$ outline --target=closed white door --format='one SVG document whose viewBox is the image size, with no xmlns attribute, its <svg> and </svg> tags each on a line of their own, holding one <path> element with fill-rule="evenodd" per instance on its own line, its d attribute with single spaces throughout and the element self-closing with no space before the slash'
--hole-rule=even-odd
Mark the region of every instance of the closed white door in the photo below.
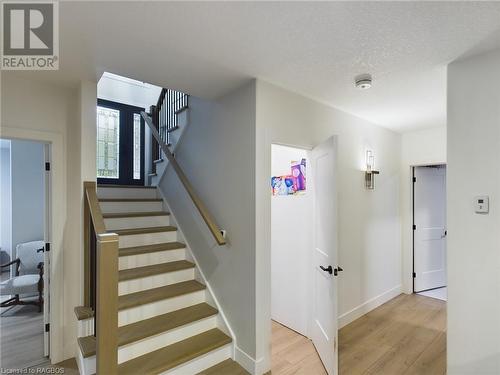
<svg viewBox="0 0 500 375">
<path fill-rule="evenodd" d="M 446 170 L 446 166 L 437 167 L 415 167 L 414 184 L 414 291 L 417 292 L 446 286 Z"/>
<path fill-rule="evenodd" d="M 314 178 L 314 217 L 313 264 L 313 289 L 312 293 L 313 303 L 313 313 L 311 325 L 311 338 L 329 375 L 336 375 L 338 371 L 337 318 L 337 276 L 338 271 L 337 264 L 337 213 L 335 167 L 335 155 L 336 145 L 335 138 L 332 137 L 312 150 L 312 170 Z"/>
</svg>

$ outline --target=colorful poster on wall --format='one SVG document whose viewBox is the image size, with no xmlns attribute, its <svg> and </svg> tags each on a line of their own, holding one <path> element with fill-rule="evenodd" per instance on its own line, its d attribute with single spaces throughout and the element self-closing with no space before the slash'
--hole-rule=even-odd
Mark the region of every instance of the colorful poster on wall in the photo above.
<svg viewBox="0 0 500 375">
<path fill-rule="evenodd" d="M 291 161 L 291 174 L 287 175 L 279 176 L 274 176 L 271 178 L 272 196 L 296 195 L 305 193 L 306 189 L 306 160 L 304 157 L 300 162 L 296 161 Z"/>
</svg>

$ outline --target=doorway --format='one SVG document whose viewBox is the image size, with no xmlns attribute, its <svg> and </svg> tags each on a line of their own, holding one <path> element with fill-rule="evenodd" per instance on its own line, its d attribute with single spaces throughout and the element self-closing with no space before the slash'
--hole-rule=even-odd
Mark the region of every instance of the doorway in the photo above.
<svg viewBox="0 0 500 375">
<path fill-rule="evenodd" d="M 144 162 L 145 158 L 144 143 L 145 138 L 144 121 L 140 113 L 145 109 L 98 98 L 97 113 L 97 183 L 102 184 L 127 185 L 144 185 Z"/>
<path fill-rule="evenodd" d="M 275 144 L 271 147 L 271 289 L 272 347 L 272 371 L 277 374 L 298 371 L 307 371 L 319 374 L 337 374 L 337 276 L 340 269 L 337 265 L 336 197 L 335 155 L 336 149 L 335 136 L 311 150 Z M 288 353 L 298 351 L 308 359 L 299 362 Z"/>
<path fill-rule="evenodd" d="M 419 166 L 413 168 L 413 292 L 430 297 L 443 300 L 447 299 L 446 281 L 447 277 L 446 263 L 446 239 L 447 235 L 446 218 L 446 165 L 433 165 L 431 166 Z"/>
<path fill-rule="evenodd" d="M 0 319 L 1 335 L 0 358 L 3 369 L 21 369 L 47 362 L 47 358 L 50 354 L 49 330 L 50 264 L 50 202 L 51 182 L 50 145 L 46 143 L 14 139 L 0 139 L 0 172 L 1 176 L 0 197 L 2 230 L 0 235 L 1 257 L 1 274 Z"/>
</svg>

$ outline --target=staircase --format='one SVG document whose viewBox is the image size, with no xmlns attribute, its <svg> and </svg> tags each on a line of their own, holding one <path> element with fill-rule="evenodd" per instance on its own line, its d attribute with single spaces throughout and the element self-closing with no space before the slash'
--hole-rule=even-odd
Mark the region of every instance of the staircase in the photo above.
<svg viewBox="0 0 500 375">
<path fill-rule="evenodd" d="M 175 226 L 175 221 L 167 211 L 155 187 L 131 187 L 103 185 L 97 187 L 97 197 L 106 231 L 118 234 L 118 329 L 117 333 L 118 349 L 118 374 L 176 374 L 180 375 L 209 374 L 249 374 L 232 359 L 233 345 L 229 330 L 222 318 L 189 250 L 182 241 L 182 235 Z M 89 307 L 77 307 L 75 312 L 79 321 L 79 354 L 78 363 L 81 374 L 92 374 L 96 372 L 96 342 L 94 323 L 94 311 Z"/>
</svg>

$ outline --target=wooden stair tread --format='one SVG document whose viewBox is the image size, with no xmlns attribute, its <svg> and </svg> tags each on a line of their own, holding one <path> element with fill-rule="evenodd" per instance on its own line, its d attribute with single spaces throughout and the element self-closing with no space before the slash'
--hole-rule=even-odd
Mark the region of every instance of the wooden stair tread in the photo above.
<svg viewBox="0 0 500 375">
<path fill-rule="evenodd" d="M 178 283 L 137 292 L 124 295 L 118 297 L 118 309 L 121 310 L 134 307 L 153 302 L 195 292 L 198 291 L 203 290 L 207 287 L 195 280 L 190 280 Z"/>
<path fill-rule="evenodd" d="M 119 218 L 128 218 L 139 217 L 160 216 L 169 216 L 170 214 L 169 212 L 161 211 L 153 211 L 149 212 L 140 212 L 118 213 L 104 213 L 103 216 L 104 219 Z"/>
<path fill-rule="evenodd" d="M 118 345 L 121 346 L 153 336 L 196 321 L 216 315 L 219 311 L 206 303 L 202 303 L 185 308 L 127 325 L 118 328 Z M 78 341 L 83 357 L 86 358 L 95 355 L 96 351 L 96 341 L 94 336 L 78 337 Z"/>
<path fill-rule="evenodd" d="M 232 359 L 228 359 L 197 374 L 198 375 L 250 375 L 250 373 L 246 371 L 243 367 L 233 360 Z"/>
<path fill-rule="evenodd" d="M 162 199 L 156 198 L 101 198 L 100 197 L 99 202 L 162 202 Z"/>
<path fill-rule="evenodd" d="M 195 267 L 195 264 L 186 260 L 179 260 L 166 263 L 157 264 L 122 270 L 119 271 L 119 281 L 123 281 L 146 277 L 160 274 L 165 273 L 183 270 Z"/>
<path fill-rule="evenodd" d="M 91 307 L 83 306 L 76 306 L 74 309 L 75 314 L 77 318 L 77 320 L 83 320 L 88 319 L 94 317 L 94 312 L 92 308 Z"/>
<path fill-rule="evenodd" d="M 147 234 L 151 233 L 168 232 L 176 231 L 178 229 L 174 226 L 159 226 L 157 227 L 135 228 L 114 230 L 108 231 L 115 233 L 119 235 L 128 235 Z"/>
<path fill-rule="evenodd" d="M 118 374 L 133 375 L 140 374 L 144 375 L 153 374 L 157 374 L 173 368 L 228 344 L 232 341 L 231 338 L 218 329 L 212 329 L 152 352 L 123 363 L 118 365 Z"/>
<path fill-rule="evenodd" d="M 119 248 L 119 256 L 126 256 L 137 255 L 155 252 L 174 250 L 181 249 L 185 249 L 186 245 L 180 242 L 174 241 L 175 242 L 170 242 L 151 245 L 146 245 L 133 247 Z"/>
<path fill-rule="evenodd" d="M 155 189 L 158 187 L 154 186 L 150 186 L 134 185 L 122 185 L 104 184 L 97 184 L 97 187 L 100 188 L 128 188 L 147 189 Z"/>
</svg>

